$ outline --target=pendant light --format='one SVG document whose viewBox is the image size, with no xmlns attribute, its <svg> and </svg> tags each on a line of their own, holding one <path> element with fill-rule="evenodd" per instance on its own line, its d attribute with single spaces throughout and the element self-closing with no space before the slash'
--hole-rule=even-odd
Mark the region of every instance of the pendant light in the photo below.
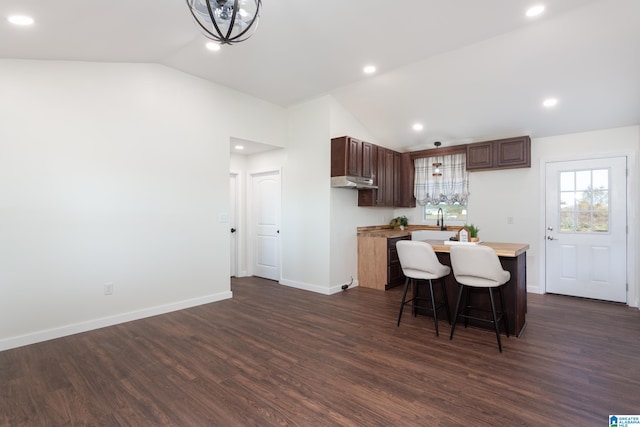
<svg viewBox="0 0 640 427">
<path fill-rule="evenodd" d="M 436 162 L 431 165 L 434 167 L 434 171 L 431 175 L 435 177 L 442 176 L 442 172 L 441 172 L 440 168 L 442 165 L 442 163 L 438 162 Z"/>
<path fill-rule="evenodd" d="M 440 168 L 442 164 L 443 163 L 435 161 L 437 162 L 432 163 L 433 169 L 434 167 L 434 171 L 431 176 L 438 177 L 442 176 L 442 172 Z M 441 141 L 437 141 L 433 143 L 436 148 L 437 148 L 441 145 Z"/>
<path fill-rule="evenodd" d="M 186 0 L 188 6 L 192 15 L 198 24 L 205 32 L 205 36 L 221 44 L 233 44 L 247 40 L 255 31 L 258 24 L 262 0 Z"/>
</svg>

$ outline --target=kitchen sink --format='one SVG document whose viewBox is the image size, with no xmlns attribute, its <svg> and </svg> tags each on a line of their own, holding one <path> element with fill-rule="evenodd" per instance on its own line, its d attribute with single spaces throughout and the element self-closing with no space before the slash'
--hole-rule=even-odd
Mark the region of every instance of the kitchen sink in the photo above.
<svg viewBox="0 0 640 427">
<path fill-rule="evenodd" d="M 416 230 L 411 233 L 412 240 L 437 240 L 444 241 L 449 240 L 450 237 L 456 236 L 457 233 L 453 231 L 442 230 Z"/>
</svg>

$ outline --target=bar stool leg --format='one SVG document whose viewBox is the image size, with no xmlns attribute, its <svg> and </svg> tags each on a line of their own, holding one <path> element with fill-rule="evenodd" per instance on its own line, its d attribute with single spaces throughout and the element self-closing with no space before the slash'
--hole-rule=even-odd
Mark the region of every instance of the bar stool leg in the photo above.
<svg viewBox="0 0 640 427">
<path fill-rule="evenodd" d="M 507 337 L 509 337 L 509 326 L 507 312 L 506 314 L 503 298 L 502 287 L 499 287 L 498 289 L 501 307 L 501 311 L 504 322 L 506 334 Z"/>
<path fill-rule="evenodd" d="M 455 312 L 450 335 L 450 340 L 452 340 L 458 317 L 459 312 L 459 308 L 462 298 L 463 291 L 464 287 L 464 285 L 460 285 Z"/>
<path fill-rule="evenodd" d="M 467 328 L 469 323 L 469 308 L 471 308 L 471 298 L 474 288 L 468 288 L 466 291 L 466 299 L 465 301 L 463 314 L 465 317 L 464 325 L 466 329 Z"/>
<path fill-rule="evenodd" d="M 432 281 L 433 280 L 429 279 L 429 284 L 430 294 L 432 306 L 433 315 L 434 319 L 436 336 L 438 337 L 439 336 L 438 325 L 437 312 L 436 305 L 433 288 Z"/>
<path fill-rule="evenodd" d="M 451 324 L 451 319 L 449 305 L 446 289 L 446 288 L 445 277 L 441 278 L 441 285 L 443 297 L 445 308 L 445 310 L 449 324 L 450 326 Z"/>
<path fill-rule="evenodd" d="M 413 317 L 417 317 L 417 313 L 418 291 L 418 279 L 412 278 L 412 313 Z"/>
<path fill-rule="evenodd" d="M 502 348 L 500 335 L 499 324 L 497 320 L 496 312 L 493 295 L 493 289 L 488 287 L 489 291 L 490 301 L 494 324 L 498 344 L 499 348 L 499 351 L 502 352 Z"/>
<path fill-rule="evenodd" d="M 406 296 L 408 290 L 409 284 L 410 279 L 407 276 L 405 283 L 402 299 L 400 309 L 399 316 L 398 314 L 397 326 L 399 326 L 405 304 Z"/>
</svg>

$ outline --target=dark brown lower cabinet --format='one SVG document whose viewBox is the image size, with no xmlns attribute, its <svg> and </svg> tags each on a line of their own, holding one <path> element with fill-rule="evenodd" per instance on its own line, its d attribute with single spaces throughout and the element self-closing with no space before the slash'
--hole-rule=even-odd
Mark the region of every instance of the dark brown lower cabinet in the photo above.
<svg viewBox="0 0 640 427">
<path fill-rule="evenodd" d="M 385 290 L 404 283 L 405 279 L 400 263 L 396 246 L 397 242 L 401 240 L 410 240 L 410 236 L 402 236 L 404 237 L 390 238 L 387 239 L 387 282 L 385 285 Z"/>
</svg>

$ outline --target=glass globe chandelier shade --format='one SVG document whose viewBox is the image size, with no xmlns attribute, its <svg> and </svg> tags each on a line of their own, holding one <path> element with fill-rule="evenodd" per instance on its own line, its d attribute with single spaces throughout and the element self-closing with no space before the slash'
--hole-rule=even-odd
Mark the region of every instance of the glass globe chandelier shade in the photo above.
<svg viewBox="0 0 640 427">
<path fill-rule="evenodd" d="M 221 44 L 233 44 L 247 40 L 255 31 L 258 24 L 262 0 L 186 0 L 192 14 L 198 25 L 205 31 L 205 36 Z"/>
</svg>

